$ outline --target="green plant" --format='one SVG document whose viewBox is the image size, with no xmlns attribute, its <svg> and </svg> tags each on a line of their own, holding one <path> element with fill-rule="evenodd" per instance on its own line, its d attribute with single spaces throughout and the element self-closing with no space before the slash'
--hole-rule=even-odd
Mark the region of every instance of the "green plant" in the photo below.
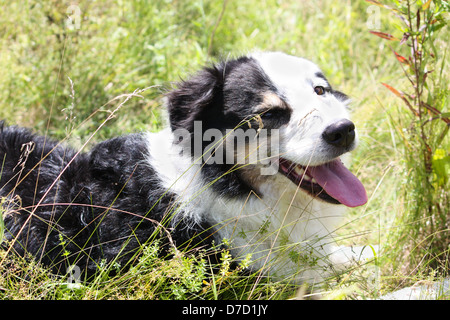
<svg viewBox="0 0 450 320">
<path fill-rule="evenodd" d="M 398 220 L 400 227 L 395 235 L 398 246 L 391 252 L 395 267 L 402 267 L 409 273 L 416 273 L 419 269 L 423 270 L 441 268 L 448 272 L 450 229 L 450 202 L 448 177 L 450 168 L 450 144 L 447 136 L 450 126 L 448 74 L 444 73 L 448 57 L 448 46 L 442 44 L 440 34 L 448 35 L 448 15 L 450 8 L 448 1 L 433 0 L 423 1 L 394 1 L 395 6 L 389 6 L 376 1 L 366 0 L 370 3 L 387 9 L 401 22 L 395 26 L 402 36 L 376 31 L 370 32 L 397 45 L 396 49 L 389 47 L 402 69 L 405 81 L 401 84 L 405 89 L 400 90 L 386 83 L 381 83 L 403 102 L 407 112 L 400 110 L 396 119 L 399 134 L 403 143 L 404 153 L 405 179 L 403 191 L 407 213 Z"/>
</svg>

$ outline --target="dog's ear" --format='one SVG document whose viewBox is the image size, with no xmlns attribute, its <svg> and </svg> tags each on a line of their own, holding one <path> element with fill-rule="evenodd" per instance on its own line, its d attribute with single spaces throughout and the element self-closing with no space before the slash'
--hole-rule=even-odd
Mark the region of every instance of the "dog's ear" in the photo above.
<svg viewBox="0 0 450 320">
<path fill-rule="evenodd" d="M 192 133 L 194 126 L 194 121 L 201 121 L 206 118 L 211 119 L 219 119 L 223 113 L 223 96 L 224 72 L 225 68 L 221 65 L 216 65 L 212 67 L 205 68 L 191 78 L 180 83 L 177 88 L 166 95 L 166 101 L 169 114 L 170 125 L 172 130 L 181 129 L 186 129 Z"/>
</svg>

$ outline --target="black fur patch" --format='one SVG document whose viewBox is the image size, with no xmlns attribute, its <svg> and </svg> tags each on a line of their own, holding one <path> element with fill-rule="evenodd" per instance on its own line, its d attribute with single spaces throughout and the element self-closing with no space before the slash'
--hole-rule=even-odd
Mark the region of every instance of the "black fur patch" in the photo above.
<svg viewBox="0 0 450 320">
<path fill-rule="evenodd" d="M 238 127 L 244 130 L 251 128 L 258 128 L 259 123 L 255 118 L 259 113 L 254 109 L 263 102 L 264 94 L 270 92 L 280 95 L 273 83 L 254 59 L 246 57 L 223 62 L 217 65 L 204 69 L 189 80 L 181 82 L 176 89 L 167 94 L 170 123 L 172 130 L 185 129 L 194 135 L 194 121 L 202 121 L 202 132 L 212 128 L 221 130 L 224 134 L 226 129 L 233 129 Z M 226 164 L 225 158 L 221 164 L 205 164 L 202 168 L 202 173 L 206 181 L 211 183 L 215 191 L 224 196 L 235 197 L 246 197 L 250 191 L 256 192 L 241 176 L 239 171 L 231 164 Z M 276 128 L 289 121 L 290 114 L 289 110 L 277 109 L 273 111 L 276 115 L 276 121 L 267 116 L 264 120 L 265 128 Z M 203 141 L 202 150 L 211 142 Z M 242 120 L 251 120 L 249 124 Z M 195 138 L 191 137 L 191 142 Z M 190 154 L 194 154 L 193 149 Z"/>
<path fill-rule="evenodd" d="M 164 231 L 157 227 L 172 228 L 171 239 L 178 247 L 211 244 L 213 231 L 206 222 L 198 223 L 177 218 L 177 225 L 171 224 L 171 217 L 174 212 L 174 195 L 162 188 L 154 171 L 145 160 L 148 151 L 144 135 L 137 134 L 111 139 L 98 144 L 88 153 L 81 153 L 77 155 L 76 151 L 17 127 L 5 127 L 1 123 L 0 140 L 0 161 L 1 166 L 0 197 L 6 197 L 4 207 L 8 212 L 5 218 L 7 245 L 13 243 L 14 251 L 22 256 L 28 252 L 58 273 L 65 273 L 68 266 L 76 264 L 88 278 L 93 275 L 101 261 L 114 261 L 124 267 L 139 255 L 141 245 L 157 237 L 168 240 Z M 24 145 L 35 148 L 28 154 L 24 154 Z"/>
</svg>

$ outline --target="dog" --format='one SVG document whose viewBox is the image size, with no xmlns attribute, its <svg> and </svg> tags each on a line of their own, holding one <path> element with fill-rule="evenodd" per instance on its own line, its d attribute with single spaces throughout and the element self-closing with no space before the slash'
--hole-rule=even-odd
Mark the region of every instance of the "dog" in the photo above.
<svg viewBox="0 0 450 320">
<path fill-rule="evenodd" d="M 117 264 L 124 268 L 138 260 L 144 246 L 159 238 L 161 246 L 189 250 L 204 250 L 226 246 L 236 261 L 251 260 L 249 270 L 295 282 L 319 282 L 345 260 L 334 249 L 333 233 L 346 207 L 358 207 L 368 202 L 363 184 L 343 165 L 344 157 L 358 145 L 358 135 L 354 124 L 350 121 L 348 107 L 350 100 L 345 94 L 332 88 L 322 71 L 312 61 L 278 52 L 257 52 L 205 67 L 167 92 L 164 103 L 168 116 L 168 127 L 157 133 L 137 133 L 118 137 L 98 143 L 87 152 L 80 152 L 23 128 L 2 124 L 0 134 L 0 161 L 1 165 L 0 194 L 2 199 L 5 224 L 4 248 L 23 256 L 31 256 L 56 272 L 64 274 L 70 266 L 77 266 L 88 277 L 95 274 L 102 262 Z"/>
</svg>

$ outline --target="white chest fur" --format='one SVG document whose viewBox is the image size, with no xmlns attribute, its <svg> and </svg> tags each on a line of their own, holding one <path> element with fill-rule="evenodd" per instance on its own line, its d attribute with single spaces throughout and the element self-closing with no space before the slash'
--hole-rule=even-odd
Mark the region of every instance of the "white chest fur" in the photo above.
<svg viewBox="0 0 450 320">
<path fill-rule="evenodd" d="M 159 133 L 148 135 L 150 150 L 150 165 L 156 170 L 165 188 L 178 195 L 178 201 L 182 209 L 179 213 L 199 221 L 206 219 L 212 223 L 222 239 L 226 239 L 231 246 L 231 252 L 236 259 L 243 259 L 250 253 L 253 270 L 262 270 L 265 274 L 297 282 L 310 281 L 320 281 L 326 274 L 325 270 L 332 264 L 330 255 L 333 251 L 333 232 L 338 221 L 345 209 L 341 206 L 331 205 L 312 198 L 283 176 L 278 174 L 264 178 L 263 182 L 259 184 L 259 195 L 250 194 L 238 199 L 221 197 L 210 186 L 206 185 L 200 174 L 200 164 L 193 164 L 190 158 L 180 156 L 180 149 L 172 145 L 170 132 L 166 130 Z"/>
</svg>

